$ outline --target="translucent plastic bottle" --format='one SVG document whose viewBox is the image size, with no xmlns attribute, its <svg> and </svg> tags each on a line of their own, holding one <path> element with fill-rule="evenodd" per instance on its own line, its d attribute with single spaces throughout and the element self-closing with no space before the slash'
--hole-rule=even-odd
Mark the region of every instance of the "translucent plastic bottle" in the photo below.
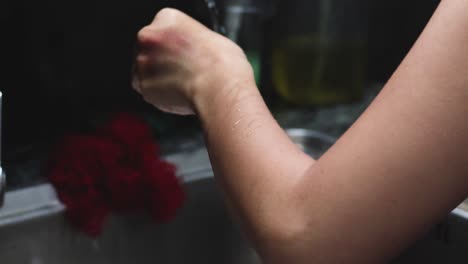
<svg viewBox="0 0 468 264">
<path fill-rule="evenodd" d="M 275 32 L 272 56 L 272 79 L 276 90 L 286 101 L 303 105 L 321 105 L 348 102 L 361 97 L 366 81 L 367 41 L 366 37 L 367 27 L 367 0 L 292 0 L 282 2 L 278 9 L 278 13 L 274 23 Z"/>
</svg>

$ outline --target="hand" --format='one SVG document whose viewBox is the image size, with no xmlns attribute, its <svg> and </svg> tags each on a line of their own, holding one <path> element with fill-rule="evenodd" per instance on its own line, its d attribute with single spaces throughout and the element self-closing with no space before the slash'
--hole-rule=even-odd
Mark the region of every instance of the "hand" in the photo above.
<svg viewBox="0 0 468 264">
<path fill-rule="evenodd" d="M 163 111 L 177 114 L 186 115 L 195 113 L 197 105 L 215 97 L 221 91 L 234 87 L 236 83 L 245 82 L 255 82 L 252 69 L 243 52 L 237 45 L 226 38 L 210 30 L 198 22 L 181 12 L 173 9 L 163 9 L 156 16 L 152 23 L 139 31 L 138 36 L 138 43 L 139 51 L 136 58 L 133 86 L 144 98 L 149 103 Z"/>
</svg>

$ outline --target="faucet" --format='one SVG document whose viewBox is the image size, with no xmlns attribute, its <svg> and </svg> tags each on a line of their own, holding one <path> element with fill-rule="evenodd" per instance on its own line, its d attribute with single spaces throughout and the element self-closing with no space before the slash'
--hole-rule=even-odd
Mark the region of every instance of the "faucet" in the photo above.
<svg viewBox="0 0 468 264">
<path fill-rule="evenodd" d="M 2 106 L 2 94 L 0 91 L 0 207 L 2 207 L 4 202 L 5 195 L 6 189 L 6 176 L 1 166 L 1 127 L 2 129 L 1 123 L 2 117 L 1 119 L 2 114 L 1 110 Z"/>
<path fill-rule="evenodd" d="M 5 196 L 6 184 L 6 176 L 2 168 L 0 166 L 0 209 L 3 205 Z"/>
</svg>

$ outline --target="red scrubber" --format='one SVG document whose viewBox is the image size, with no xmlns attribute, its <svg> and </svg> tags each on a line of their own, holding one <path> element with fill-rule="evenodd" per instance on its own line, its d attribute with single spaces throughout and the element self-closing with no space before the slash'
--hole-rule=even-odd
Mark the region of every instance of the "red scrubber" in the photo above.
<svg viewBox="0 0 468 264">
<path fill-rule="evenodd" d="M 118 115 L 91 135 L 78 135 L 74 134 L 64 137 L 51 157 L 47 171 L 46 176 L 55 188 L 60 200 L 66 207 L 66 215 L 72 225 L 91 236 L 98 236 L 102 231 L 103 225 L 107 217 L 111 212 L 124 213 L 147 212 L 158 222 L 170 220 L 174 218 L 178 209 L 182 206 L 185 196 L 180 183 L 175 174 L 176 169 L 173 165 L 160 159 L 158 146 L 152 137 L 151 129 L 142 119 L 125 113 Z"/>
</svg>

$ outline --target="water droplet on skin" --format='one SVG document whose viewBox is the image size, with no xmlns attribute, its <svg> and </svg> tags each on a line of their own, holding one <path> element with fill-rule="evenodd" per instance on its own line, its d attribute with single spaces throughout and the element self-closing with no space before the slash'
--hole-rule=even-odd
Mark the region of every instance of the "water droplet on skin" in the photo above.
<svg viewBox="0 0 468 264">
<path fill-rule="evenodd" d="M 236 129 L 242 121 L 244 119 L 242 118 L 241 118 L 235 122 L 232 127 L 233 132 L 235 129 L 236 131 Z"/>
</svg>

